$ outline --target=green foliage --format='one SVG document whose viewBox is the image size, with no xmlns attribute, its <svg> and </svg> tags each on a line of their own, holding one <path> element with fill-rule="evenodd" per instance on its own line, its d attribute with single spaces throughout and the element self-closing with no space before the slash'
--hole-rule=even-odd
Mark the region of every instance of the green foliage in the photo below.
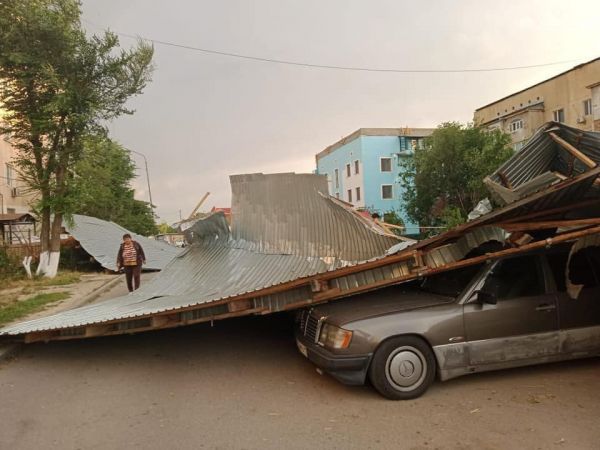
<svg viewBox="0 0 600 450">
<path fill-rule="evenodd" d="M 84 142 L 83 156 L 74 167 L 75 178 L 73 184 L 75 193 L 73 209 L 76 213 L 87 215 L 114 222 L 136 233 L 144 235 L 151 235 L 157 233 L 152 209 L 148 203 L 134 199 L 134 191 L 129 184 L 135 177 L 135 166 L 131 160 L 129 152 L 119 144 L 102 135 L 87 137 Z"/>
<path fill-rule="evenodd" d="M 441 212 L 440 217 L 442 224 L 449 229 L 453 228 L 463 223 L 467 220 L 467 216 L 463 214 L 460 208 L 452 206 L 446 206 Z"/>
<path fill-rule="evenodd" d="M 386 212 L 385 212 L 383 216 L 383 221 L 386 223 L 399 226 L 403 226 L 405 225 L 403 220 L 396 210 L 391 210 Z"/>
<path fill-rule="evenodd" d="M 24 275 L 25 271 L 21 265 L 19 258 L 9 253 L 5 246 L 0 246 L 0 280 L 4 281 L 15 277 Z"/>
<path fill-rule="evenodd" d="M 444 123 L 435 130 L 431 137 L 427 138 L 423 149 L 416 149 L 413 158 L 408 158 L 403 162 L 404 168 L 400 181 L 404 191 L 403 197 L 406 211 L 410 218 L 425 226 L 455 226 L 465 221 L 468 214 L 479 201 L 489 195 L 482 180 L 511 156 L 510 136 L 498 130 L 490 131 L 471 125 L 463 125 L 456 123 Z"/>
<path fill-rule="evenodd" d="M 42 293 L 28 299 L 14 302 L 6 306 L 0 308 L 0 325 L 8 323 L 42 309 L 42 307 L 48 304 L 68 298 L 70 294 L 66 292 L 56 292 L 52 293 Z"/>
<path fill-rule="evenodd" d="M 87 36 L 80 23 L 80 2 L 76 0 L 12 0 L 0 2 L 0 103 L 6 112 L 0 133 L 8 135 L 19 153 L 14 162 L 21 176 L 38 196 L 37 210 L 42 217 L 41 234 L 42 251 L 57 250 L 60 244 L 60 225 L 63 217 L 68 217 L 75 206 L 72 171 L 73 167 L 82 157 L 85 137 L 103 130 L 107 120 L 134 112 L 125 107 L 126 101 L 132 96 L 140 94 L 151 77 L 153 48 L 142 41 L 132 50 L 120 50 L 117 35 L 106 31 L 102 36 Z M 51 214 L 54 218 L 52 226 L 50 220 Z"/>
<path fill-rule="evenodd" d="M 165 222 L 161 222 L 163 223 L 158 224 L 157 229 L 158 227 L 158 233 L 162 234 L 175 233 L 176 231 L 175 229 Z"/>
<path fill-rule="evenodd" d="M 157 228 L 154 219 L 154 214 L 148 202 L 132 199 L 126 212 L 122 217 L 118 218 L 118 224 L 136 233 L 147 236 L 157 234 Z"/>
</svg>

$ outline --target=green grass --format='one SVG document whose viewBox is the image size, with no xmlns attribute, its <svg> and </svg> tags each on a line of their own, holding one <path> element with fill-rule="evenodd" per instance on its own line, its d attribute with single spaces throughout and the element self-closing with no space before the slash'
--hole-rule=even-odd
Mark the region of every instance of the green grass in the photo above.
<svg viewBox="0 0 600 450">
<path fill-rule="evenodd" d="M 57 292 L 53 293 L 41 293 L 25 300 L 15 302 L 1 308 L 0 309 L 0 325 L 2 325 L 15 320 L 42 309 L 45 305 L 68 298 L 70 294 L 66 292 Z"/>
<path fill-rule="evenodd" d="M 72 271 L 59 271 L 55 278 L 40 277 L 36 277 L 29 279 L 24 275 L 3 281 L 3 288 L 7 289 L 20 287 L 27 289 L 31 292 L 30 288 L 34 288 L 50 286 L 61 286 L 75 283 L 80 281 L 80 273 Z M 37 289 L 33 289 L 34 292 Z"/>
</svg>

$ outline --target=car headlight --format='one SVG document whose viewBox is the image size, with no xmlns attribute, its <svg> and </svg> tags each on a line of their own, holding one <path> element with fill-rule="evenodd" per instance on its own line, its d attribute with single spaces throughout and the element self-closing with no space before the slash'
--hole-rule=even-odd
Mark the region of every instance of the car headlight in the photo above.
<svg viewBox="0 0 600 450">
<path fill-rule="evenodd" d="M 324 322 L 321 329 L 318 341 L 319 345 L 330 348 L 337 349 L 344 349 L 348 347 L 352 338 L 352 332 L 336 326 Z"/>
</svg>

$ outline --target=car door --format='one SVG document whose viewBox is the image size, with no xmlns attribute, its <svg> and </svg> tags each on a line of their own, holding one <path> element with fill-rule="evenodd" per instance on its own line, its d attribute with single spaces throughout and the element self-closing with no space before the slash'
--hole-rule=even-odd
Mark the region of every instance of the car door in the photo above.
<svg viewBox="0 0 600 450">
<path fill-rule="evenodd" d="M 557 293 L 561 342 L 560 351 L 566 358 L 570 357 L 585 356 L 591 354 L 600 354 L 600 247 L 588 247 L 576 253 L 572 256 L 569 269 L 570 281 L 574 284 L 581 286 L 578 297 L 574 299 L 569 296 L 566 291 L 566 266 L 569 248 L 550 253 L 546 257 L 553 276 Z"/>
<path fill-rule="evenodd" d="M 505 366 L 526 364 L 529 359 L 532 363 L 539 359 L 559 354 L 557 297 L 548 284 L 539 256 L 535 255 L 526 255 L 497 261 L 476 288 L 496 299 L 496 304 L 484 303 L 474 297 L 464 305 L 464 319 L 466 338 L 468 342 L 470 366 L 475 366 L 491 364 L 501 364 Z"/>
</svg>

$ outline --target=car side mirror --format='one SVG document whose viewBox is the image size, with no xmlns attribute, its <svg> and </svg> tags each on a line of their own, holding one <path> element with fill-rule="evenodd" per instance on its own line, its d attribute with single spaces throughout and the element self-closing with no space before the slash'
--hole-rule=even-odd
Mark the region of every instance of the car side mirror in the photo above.
<svg viewBox="0 0 600 450">
<path fill-rule="evenodd" d="M 475 296 L 477 301 L 483 304 L 490 304 L 494 305 L 497 304 L 497 298 L 494 294 L 487 292 L 483 290 L 479 290 L 475 291 Z"/>
</svg>

